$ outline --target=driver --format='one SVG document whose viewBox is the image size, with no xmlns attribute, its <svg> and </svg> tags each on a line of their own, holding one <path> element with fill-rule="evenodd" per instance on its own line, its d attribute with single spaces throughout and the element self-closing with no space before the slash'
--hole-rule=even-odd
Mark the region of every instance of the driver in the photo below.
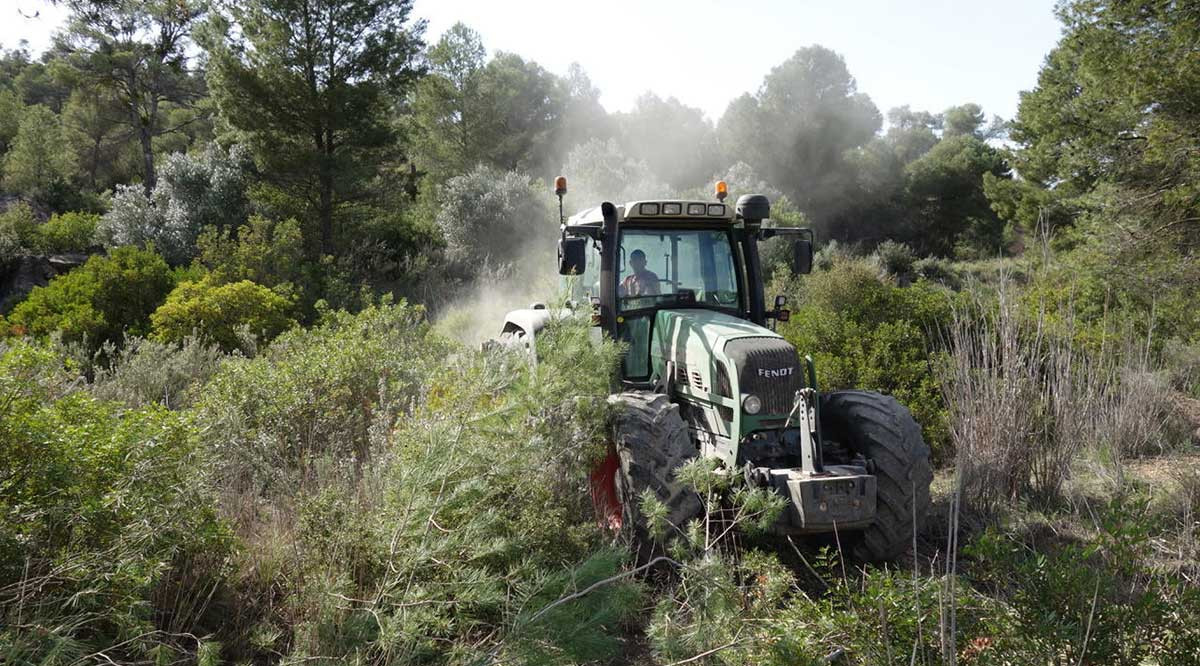
<svg viewBox="0 0 1200 666">
<path fill-rule="evenodd" d="M 641 249 L 636 249 L 630 254 L 629 263 L 633 270 L 621 283 L 622 291 L 625 296 L 650 296 L 659 294 L 659 278 L 655 273 L 645 268 L 647 262 L 645 254 Z"/>
</svg>

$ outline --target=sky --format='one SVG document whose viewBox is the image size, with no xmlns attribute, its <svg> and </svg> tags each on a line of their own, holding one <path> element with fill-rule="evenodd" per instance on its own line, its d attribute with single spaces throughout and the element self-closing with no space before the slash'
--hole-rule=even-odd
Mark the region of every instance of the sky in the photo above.
<svg viewBox="0 0 1200 666">
<path fill-rule="evenodd" d="M 987 114 L 1010 118 L 1015 114 L 1021 90 L 1032 89 L 1044 57 L 1061 36 L 1053 11 L 1054 0 L 1011 0 L 1004 2 L 973 0 L 741 0 L 735 3 L 706 0 L 609 0 L 602 2 L 511 0 L 415 0 L 414 15 L 429 20 L 425 39 L 431 43 L 458 20 L 479 32 L 489 52 L 512 51 L 560 75 L 574 62 L 579 62 L 602 93 L 601 102 L 609 112 L 630 110 L 639 96 L 649 91 L 701 109 L 715 123 L 733 98 L 758 89 L 765 75 L 805 45 L 820 44 L 842 54 L 859 86 L 883 112 L 900 105 L 936 112 L 967 101 L 981 104 Z M 34 52 L 43 50 L 67 13 L 44 0 L 0 0 L 0 44 L 9 49 L 25 38 Z"/>
</svg>

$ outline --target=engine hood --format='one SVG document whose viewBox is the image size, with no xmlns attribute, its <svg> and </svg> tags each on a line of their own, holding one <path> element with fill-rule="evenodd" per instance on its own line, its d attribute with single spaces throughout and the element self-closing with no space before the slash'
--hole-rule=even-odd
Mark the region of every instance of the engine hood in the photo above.
<svg viewBox="0 0 1200 666">
<path fill-rule="evenodd" d="M 659 310 L 654 326 L 657 348 L 664 350 L 673 350 L 675 354 L 686 353 L 688 347 L 698 345 L 710 354 L 715 350 L 723 350 L 727 342 L 736 339 L 752 337 L 783 339 L 777 333 L 740 318 L 712 310 L 698 309 Z M 666 353 L 666 358 L 673 361 L 672 354 Z"/>
<path fill-rule="evenodd" d="M 696 309 L 658 311 L 654 324 L 652 351 L 654 366 L 660 378 L 668 379 L 675 392 L 684 397 L 714 406 L 713 416 L 722 421 L 710 423 L 710 429 L 723 436 L 736 439 L 764 426 L 765 421 L 785 417 L 792 408 L 795 392 L 807 384 L 796 348 L 777 333 L 742 319 L 710 310 Z M 761 400 L 762 410 L 753 416 L 743 415 L 740 400 L 747 395 L 755 395 Z"/>
<path fill-rule="evenodd" d="M 737 372 L 733 359 L 727 352 L 729 343 L 739 340 L 756 339 L 756 343 L 789 346 L 777 333 L 748 321 L 715 311 L 702 309 L 659 310 L 655 318 L 651 351 L 654 366 L 660 375 L 669 371 L 668 362 L 673 367 L 675 375 L 672 380 L 703 393 L 713 393 L 733 398 L 730 376 L 722 372 L 732 368 L 735 382 Z"/>
</svg>

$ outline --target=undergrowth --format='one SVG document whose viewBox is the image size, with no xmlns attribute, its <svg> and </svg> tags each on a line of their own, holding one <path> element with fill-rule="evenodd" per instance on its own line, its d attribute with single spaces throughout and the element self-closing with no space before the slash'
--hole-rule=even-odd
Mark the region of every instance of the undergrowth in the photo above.
<svg viewBox="0 0 1200 666">
<path fill-rule="evenodd" d="M 418 306 L 380 302 L 356 314 L 325 312 L 316 326 L 288 331 L 265 347 L 226 354 L 198 339 L 172 344 L 133 339 L 105 353 L 88 380 L 66 346 L 14 341 L 0 350 L 0 656 L 5 663 L 462 663 L 959 664 L 1062 663 L 1186 664 L 1200 648 L 1195 535 L 1200 484 L 1182 472 L 1168 491 L 1149 494 L 1120 469 L 1168 435 L 1133 417 L 1153 397 L 1152 367 L 1081 364 L 1008 321 L 1003 307 L 984 318 L 956 318 L 945 366 L 950 394 L 945 419 L 953 448 L 976 462 L 958 469 L 959 495 L 938 513 L 972 511 L 987 519 L 961 531 L 962 544 L 923 541 L 946 525 L 927 528 L 914 558 L 885 567 L 864 567 L 840 557 L 836 543 L 822 548 L 778 539 L 766 533 L 782 504 L 699 461 L 677 472 L 707 502 L 704 517 L 680 529 L 653 574 L 636 568 L 624 543 L 596 527 L 587 495 L 587 471 L 608 446 L 610 375 L 620 354 L 614 344 L 594 344 L 586 321 L 555 320 L 537 339 L 537 360 L 523 351 L 473 351 L 438 335 Z M 1069 470 L 1052 466 L 1073 459 L 1102 461 L 1101 497 L 1080 494 Z M 1013 441 L 981 437 L 982 414 L 1003 414 L 1006 404 L 1025 429 Z M 978 476 L 979 463 L 1004 459 L 1008 476 Z M 644 497 L 641 511 L 662 536 L 662 511 Z M 814 318 L 788 334 L 807 335 L 823 331 Z M 1021 447 L 1037 435 L 1042 463 Z M 1092 410 L 1063 422 L 1060 407 Z M 1097 435 L 1115 428 L 1129 434 L 1116 439 Z M 880 305 L 902 296 L 880 291 Z"/>
</svg>

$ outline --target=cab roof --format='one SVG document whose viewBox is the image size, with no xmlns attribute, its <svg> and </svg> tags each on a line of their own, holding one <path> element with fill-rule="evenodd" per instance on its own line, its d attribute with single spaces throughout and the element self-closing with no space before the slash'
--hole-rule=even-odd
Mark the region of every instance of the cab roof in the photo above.
<svg viewBox="0 0 1200 666">
<path fill-rule="evenodd" d="M 698 200 L 655 199 L 653 200 L 637 200 L 615 206 L 618 224 L 626 222 L 655 222 L 684 221 L 731 224 L 735 221 L 735 212 L 733 206 L 718 202 Z M 590 227 L 603 225 L 603 218 L 599 205 L 576 213 L 567 220 L 567 227 Z"/>
</svg>

